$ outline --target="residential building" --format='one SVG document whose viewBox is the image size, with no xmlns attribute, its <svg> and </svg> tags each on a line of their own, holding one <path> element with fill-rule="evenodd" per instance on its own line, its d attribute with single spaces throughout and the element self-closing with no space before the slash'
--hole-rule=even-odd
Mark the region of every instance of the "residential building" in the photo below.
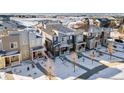
<svg viewBox="0 0 124 93">
<path fill-rule="evenodd" d="M 8 35 L 8 36 L 1 37 L 1 41 L 0 42 L 2 46 L 1 45 L 0 56 L 0 68 L 5 68 L 9 66 L 14 66 L 18 64 L 24 60 L 28 60 L 28 59 L 32 60 L 43 56 L 42 53 L 43 51 L 44 53 L 45 48 L 43 47 L 42 40 L 42 36 L 37 33 L 34 29 L 25 29 L 20 31 L 14 32 L 10 32 Z"/>
<path fill-rule="evenodd" d="M 77 29 L 73 29 L 74 31 L 74 47 L 76 52 L 80 52 L 85 51 L 86 46 L 86 42 L 84 42 L 84 36 L 83 35 L 84 29 L 79 28 Z"/>
<path fill-rule="evenodd" d="M 47 49 L 47 51 L 49 51 L 55 56 L 53 57 L 58 56 L 64 54 L 66 54 L 74 50 L 74 32 L 73 30 L 66 27 L 61 24 L 55 23 L 49 23 L 51 24 L 46 24 L 46 28 L 43 30 L 43 34 L 45 37 L 45 45 Z"/>
<path fill-rule="evenodd" d="M 1 60 L 0 64 L 0 68 L 4 68 L 10 66 L 16 65 L 20 63 L 21 59 L 20 47 L 19 42 L 19 35 L 13 35 L 15 36 L 10 35 L 8 36 L 2 37 L 1 41 L 2 40 L 1 46 L 2 44 L 2 50 L 0 50 L 0 60 L 1 58 L 0 62 Z"/>
<path fill-rule="evenodd" d="M 94 26 L 96 25 L 92 25 L 88 27 L 88 30 L 87 28 L 83 34 L 84 34 L 84 42 L 86 42 L 86 47 L 87 49 L 91 49 L 101 47 L 101 37 L 100 39 L 102 29 L 99 27 Z"/>
</svg>

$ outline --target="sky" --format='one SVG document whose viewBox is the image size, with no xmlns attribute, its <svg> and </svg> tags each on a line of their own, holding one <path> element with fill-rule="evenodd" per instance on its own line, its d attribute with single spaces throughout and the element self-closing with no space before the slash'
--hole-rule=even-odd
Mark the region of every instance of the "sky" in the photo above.
<svg viewBox="0 0 124 93">
<path fill-rule="evenodd" d="M 21 13 L 19 12 L 24 13 L 70 13 L 68 12 L 73 13 L 95 13 L 93 12 L 102 13 L 112 13 L 116 12 L 121 13 L 119 12 L 124 12 L 123 7 L 123 5 L 124 3 L 120 2 L 124 0 L 1 0 L 0 3 L 0 12 L 3 13 Z"/>
</svg>

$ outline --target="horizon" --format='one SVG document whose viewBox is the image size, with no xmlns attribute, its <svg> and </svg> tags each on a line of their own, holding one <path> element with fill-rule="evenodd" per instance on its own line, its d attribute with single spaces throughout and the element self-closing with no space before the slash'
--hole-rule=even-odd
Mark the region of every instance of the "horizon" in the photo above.
<svg viewBox="0 0 124 93">
<path fill-rule="evenodd" d="M 117 16 L 121 15 L 119 16 L 124 16 L 124 13 L 0 13 L 0 17 L 2 15 L 46 15 L 50 16 L 61 15 L 81 15 L 92 16 L 90 15 L 95 16 L 105 16 L 103 15 L 110 16 Z"/>
</svg>

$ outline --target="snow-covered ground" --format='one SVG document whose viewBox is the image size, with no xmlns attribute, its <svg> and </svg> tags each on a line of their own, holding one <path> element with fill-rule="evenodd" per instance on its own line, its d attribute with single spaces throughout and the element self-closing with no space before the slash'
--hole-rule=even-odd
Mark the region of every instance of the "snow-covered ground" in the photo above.
<svg viewBox="0 0 124 93">
<path fill-rule="evenodd" d="M 86 58 L 82 57 L 78 59 L 76 63 L 77 63 L 89 69 L 92 69 L 96 67 L 102 65 L 100 63 L 93 61 L 93 64 L 91 60 L 87 58 Z M 72 60 L 70 56 L 71 55 L 66 55 L 66 57 L 70 60 Z M 84 60 L 82 59 L 84 58 Z"/>
<path fill-rule="evenodd" d="M 51 63 L 53 68 L 53 72 L 52 70 L 54 76 L 57 78 L 62 79 L 62 80 L 65 79 L 66 80 L 67 79 L 68 80 L 77 78 L 77 77 L 86 72 L 87 71 L 81 68 L 76 66 L 75 71 L 74 73 L 74 65 L 64 60 L 63 62 L 58 56 L 55 60 L 56 61 Z M 45 68 L 46 70 L 47 68 L 47 62 L 45 62 L 39 61 L 41 66 Z"/>
<path fill-rule="evenodd" d="M 74 65 L 64 60 L 64 64 L 61 59 L 57 58 L 55 61 L 55 68 L 56 66 L 55 70 L 55 74 L 63 79 L 72 79 L 76 78 L 82 74 L 86 72 L 85 70 L 76 66 L 75 73 L 74 70 Z"/>
<path fill-rule="evenodd" d="M 32 68 L 32 65 L 30 64 L 26 65 L 25 65 L 18 67 L 13 68 L 12 70 L 14 78 L 18 80 L 21 79 L 25 79 L 23 80 L 28 79 L 36 79 L 40 77 L 44 77 L 44 75 L 40 70 L 35 67 L 36 68 Z M 30 70 L 28 72 L 27 70 L 28 66 Z"/>
<path fill-rule="evenodd" d="M 74 65 L 72 59 L 72 54 L 64 55 L 68 60 L 67 60 L 63 58 L 63 62 L 61 58 L 62 57 L 56 57 L 55 60 L 50 59 L 49 61 L 45 61 L 42 59 L 38 59 L 34 60 L 34 62 L 29 61 L 25 62 L 22 62 L 21 65 L 6 69 L 7 70 L 1 70 L 0 73 L 0 77 L 1 79 L 5 79 L 5 76 L 8 71 L 11 71 L 13 73 L 12 76 L 15 80 L 48 80 L 48 77 L 41 69 L 40 70 L 36 64 L 38 63 L 39 64 L 47 71 L 48 71 L 48 65 L 52 67 L 52 75 L 54 75 L 57 80 L 70 80 L 75 79 L 81 75 L 95 68 L 96 67 L 103 65 L 101 64 L 106 64 L 104 65 L 111 63 L 113 64 L 115 62 L 122 61 L 122 59 L 118 58 L 112 56 L 112 58 L 110 61 L 110 56 L 106 54 L 102 53 L 102 55 L 99 55 L 99 52 L 95 52 L 96 54 L 95 59 L 92 64 L 92 62 L 90 58 L 90 54 L 92 50 L 90 51 L 82 52 L 83 55 L 87 57 L 83 57 L 83 56 L 78 58 L 76 64 L 80 64 L 75 66 L 75 73 L 74 70 Z M 123 66 L 121 65 L 113 67 L 113 65 L 111 66 L 106 65 L 109 67 L 105 69 L 100 71 L 97 73 L 91 76 L 89 79 L 96 79 L 100 78 L 113 79 L 124 79 L 124 64 Z M 122 52 L 115 51 L 113 54 L 120 57 L 123 57 L 124 53 Z M 100 49 L 99 50 L 107 53 L 106 50 L 107 49 L 103 47 Z M 71 61 L 68 61 L 69 59 Z M 96 60 L 98 61 L 95 61 Z"/>
<path fill-rule="evenodd" d="M 113 50 L 112 56 L 113 55 L 117 56 L 123 58 L 124 58 L 124 52 L 121 52 Z M 103 47 L 97 50 L 107 53 L 108 53 L 107 49 Z M 115 58 L 119 61 L 122 61 L 122 59 Z M 110 57 L 109 56 L 110 55 L 106 55 L 109 57 L 104 57 L 106 58 Z M 115 57 L 111 57 L 113 58 Z M 112 60 L 113 60 L 114 59 L 112 59 Z"/>
<path fill-rule="evenodd" d="M 116 43 L 116 41 L 114 45 L 117 47 L 113 49 L 118 50 L 124 52 L 124 43 L 119 44 L 121 43 Z"/>
<path fill-rule="evenodd" d="M 111 62 L 120 61 L 122 61 L 122 59 L 115 57 L 112 56 L 110 61 L 110 56 L 106 54 L 102 53 L 101 57 L 99 54 L 99 52 L 95 52 L 96 55 L 95 58 L 96 59 L 100 61 L 103 60 Z M 85 55 L 89 57 L 90 57 L 90 52 L 89 51 L 87 52 L 83 52 L 83 55 Z M 99 50 L 107 53 L 106 50 L 102 49 Z M 113 52 L 113 54 L 114 54 L 114 53 Z M 117 53 L 116 52 L 116 54 L 117 54 Z M 119 57 L 119 54 L 118 55 Z M 121 54 L 120 53 L 120 55 L 121 55 Z M 122 53 L 122 55 L 123 55 L 123 54 Z"/>
<path fill-rule="evenodd" d="M 10 69 L 0 71 L 0 77 L 1 75 L 2 79 L 5 79 L 5 74 L 9 72 L 7 71 L 11 71 L 13 74 L 12 75 L 15 80 L 27 80 L 36 79 L 36 80 L 40 78 L 41 79 L 47 79 L 47 76 L 43 75 L 45 74 L 39 70 L 36 66 L 34 67 L 32 67 L 32 64 L 28 63 L 23 63 L 19 66 L 13 67 Z M 28 67 L 28 71 L 27 69 Z"/>
</svg>

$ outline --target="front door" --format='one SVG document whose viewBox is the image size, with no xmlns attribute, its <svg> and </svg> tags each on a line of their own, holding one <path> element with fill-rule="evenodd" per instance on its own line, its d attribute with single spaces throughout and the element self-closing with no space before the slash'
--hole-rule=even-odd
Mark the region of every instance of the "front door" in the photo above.
<svg viewBox="0 0 124 93">
<path fill-rule="evenodd" d="M 9 57 L 6 57 L 5 60 L 5 67 L 11 66 L 11 63 Z"/>
<path fill-rule="evenodd" d="M 96 41 L 95 45 L 95 49 L 97 47 L 98 43 Z"/>
<path fill-rule="evenodd" d="M 36 52 L 33 52 L 33 59 L 36 59 Z"/>
</svg>

